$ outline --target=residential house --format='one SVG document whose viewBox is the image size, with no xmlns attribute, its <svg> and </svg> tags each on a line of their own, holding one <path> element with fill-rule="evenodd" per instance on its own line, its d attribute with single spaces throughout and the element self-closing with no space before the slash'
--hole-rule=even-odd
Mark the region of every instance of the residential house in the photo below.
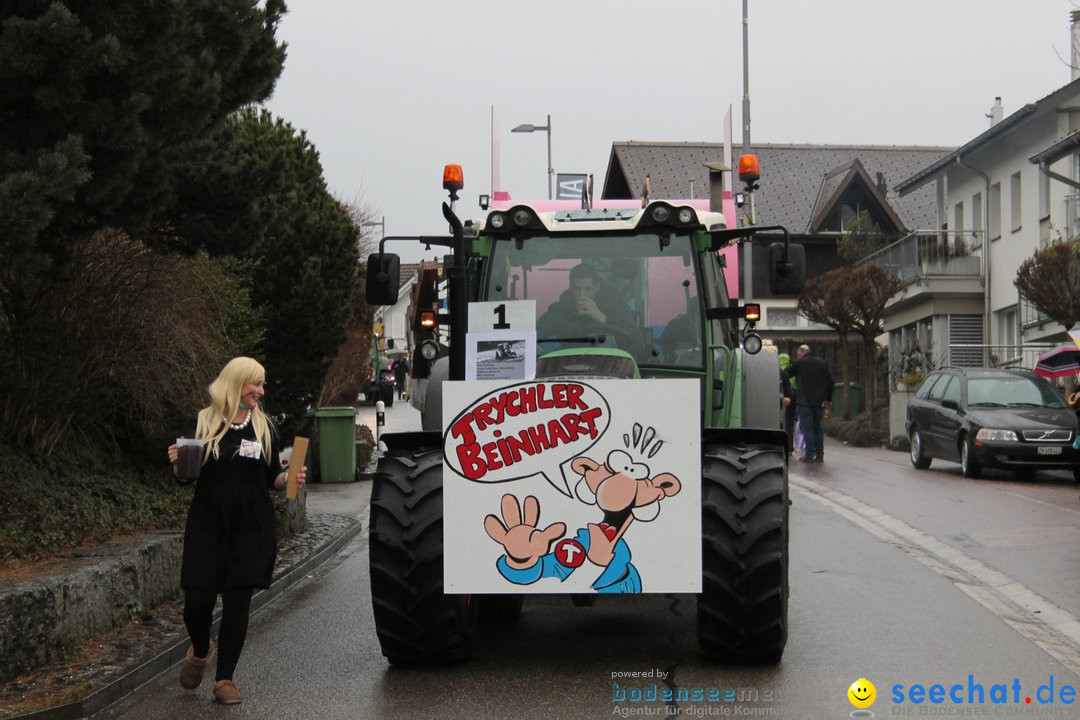
<svg viewBox="0 0 1080 720">
<path fill-rule="evenodd" d="M 991 112 L 991 127 L 954 151 L 932 162 L 897 185 L 902 196 L 923 196 L 933 190 L 936 234 L 913 233 L 873 259 L 894 269 L 909 283 L 907 292 L 890 306 L 886 325 L 895 374 L 946 366 L 1018 365 L 1032 367 L 1038 354 L 1064 337 L 1065 328 L 1045 317 L 1020 297 L 1014 283 L 1019 265 L 1050 241 L 1080 238 L 1080 79 L 1070 83 L 1005 117 L 999 97 Z"/>
<path fill-rule="evenodd" d="M 374 316 L 374 323 L 377 330 L 381 325 L 382 331 L 379 350 L 385 355 L 407 354 L 412 344 L 411 317 L 409 313 L 411 298 L 411 291 L 418 278 L 419 264 L 404 264 L 400 264 L 398 295 L 397 300 L 393 305 L 377 307 Z"/>
</svg>

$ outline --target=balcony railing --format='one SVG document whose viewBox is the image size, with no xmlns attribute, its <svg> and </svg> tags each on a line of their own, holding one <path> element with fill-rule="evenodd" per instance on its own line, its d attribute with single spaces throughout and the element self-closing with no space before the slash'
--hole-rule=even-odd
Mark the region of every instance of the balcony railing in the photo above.
<svg viewBox="0 0 1080 720">
<path fill-rule="evenodd" d="M 1080 195 L 1072 194 L 1064 197 L 1065 207 L 1066 225 L 1065 232 L 1066 240 L 1073 240 L 1080 236 Z"/>
<path fill-rule="evenodd" d="M 906 284 L 913 284 L 929 277 L 946 276 L 980 277 L 982 273 L 982 233 L 973 231 L 943 231 L 922 230 L 914 232 L 861 260 L 858 264 L 873 262 L 897 276 Z"/>
<path fill-rule="evenodd" d="M 1055 348 L 1055 344 L 1035 343 L 1003 345 L 994 345 L 972 344 L 950 344 L 942 364 L 963 367 L 998 367 L 1034 369 L 1040 356 Z"/>
<path fill-rule="evenodd" d="M 1039 327 L 1051 321 L 1046 314 L 1023 297 L 1018 295 L 1018 303 L 1020 310 L 1019 324 L 1022 331 L 1034 327 Z"/>
</svg>

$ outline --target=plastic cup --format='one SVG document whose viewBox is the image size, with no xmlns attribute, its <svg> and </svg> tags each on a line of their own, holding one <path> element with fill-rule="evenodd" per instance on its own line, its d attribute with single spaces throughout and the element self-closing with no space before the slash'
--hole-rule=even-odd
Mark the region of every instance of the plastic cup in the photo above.
<svg viewBox="0 0 1080 720">
<path fill-rule="evenodd" d="M 199 478 L 202 462 L 203 450 L 205 443 L 203 439 L 178 438 L 176 442 L 178 451 L 178 470 L 180 479 L 194 480 Z"/>
</svg>

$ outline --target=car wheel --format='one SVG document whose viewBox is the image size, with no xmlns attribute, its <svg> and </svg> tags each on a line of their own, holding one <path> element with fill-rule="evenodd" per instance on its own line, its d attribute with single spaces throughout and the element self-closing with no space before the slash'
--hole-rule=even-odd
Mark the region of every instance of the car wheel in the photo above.
<svg viewBox="0 0 1080 720">
<path fill-rule="evenodd" d="M 920 470 L 927 469 L 931 463 L 931 458 L 925 454 L 923 439 L 919 430 L 916 428 L 912 430 L 910 438 L 910 457 L 913 467 Z"/>
<path fill-rule="evenodd" d="M 971 442 L 967 436 L 962 436 L 960 443 L 961 467 L 963 476 L 970 478 L 980 478 L 982 468 L 974 456 L 974 452 Z"/>
</svg>

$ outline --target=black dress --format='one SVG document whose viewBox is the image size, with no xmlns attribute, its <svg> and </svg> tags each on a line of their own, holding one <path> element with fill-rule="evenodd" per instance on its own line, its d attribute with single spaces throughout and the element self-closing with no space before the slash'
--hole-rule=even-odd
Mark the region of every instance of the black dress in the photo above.
<svg viewBox="0 0 1080 720">
<path fill-rule="evenodd" d="M 259 448 L 258 458 L 241 456 L 241 445 L 245 442 L 246 453 L 251 454 L 251 443 L 257 442 L 253 424 L 241 430 L 229 429 L 221 442 L 218 458 L 211 457 L 202 467 L 186 523 L 181 574 L 181 587 L 221 590 L 242 587 L 268 588 L 271 580 L 277 551 L 275 513 L 269 493 L 281 469 L 275 433 L 271 428 L 272 446 L 269 450 L 270 462 L 266 463 L 266 448 Z M 196 420 L 192 419 L 185 425 L 183 437 L 195 437 Z"/>
</svg>

